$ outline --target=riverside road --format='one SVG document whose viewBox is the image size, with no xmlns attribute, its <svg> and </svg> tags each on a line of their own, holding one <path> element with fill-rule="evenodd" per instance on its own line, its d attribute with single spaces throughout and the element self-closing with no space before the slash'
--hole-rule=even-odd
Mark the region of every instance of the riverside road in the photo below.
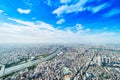
<svg viewBox="0 0 120 80">
<path fill-rule="evenodd" d="M 61 49 L 62 48 L 57 49 L 52 53 L 50 53 L 52 54 L 48 56 L 40 60 L 40 59 L 35 60 L 31 61 L 21 64 L 7 68 L 5 68 L 3 74 L 0 74 L 0 77 L 7 75 L 20 70 L 27 68 L 31 66 L 36 65 L 41 62 L 54 58 L 56 55 L 57 57 L 58 52 L 59 54 Z"/>
</svg>

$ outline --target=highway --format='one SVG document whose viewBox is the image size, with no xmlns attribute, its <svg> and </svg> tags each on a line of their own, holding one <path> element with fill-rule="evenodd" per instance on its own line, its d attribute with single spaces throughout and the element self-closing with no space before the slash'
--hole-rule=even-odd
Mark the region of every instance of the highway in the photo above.
<svg viewBox="0 0 120 80">
<path fill-rule="evenodd" d="M 14 66 L 7 68 L 4 69 L 4 73 L 2 74 L 0 74 L 0 77 L 7 75 L 12 73 L 26 68 L 31 66 L 36 65 L 41 62 L 54 58 L 56 56 L 58 56 L 56 55 L 60 52 L 61 48 L 58 49 L 57 49 L 52 53 L 50 53 L 52 54 L 46 57 L 41 60 L 37 59 L 37 60 L 30 61 L 25 63 Z"/>
</svg>

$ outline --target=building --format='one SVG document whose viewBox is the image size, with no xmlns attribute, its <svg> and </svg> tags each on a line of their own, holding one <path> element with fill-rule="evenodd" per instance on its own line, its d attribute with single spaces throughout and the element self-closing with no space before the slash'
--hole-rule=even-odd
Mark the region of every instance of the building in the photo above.
<svg viewBox="0 0 120 80">
<path fill-rule="evenodd" d="M 94 61 L 94 62 L 100 66 L 102 65 L 102 61 L 101 63 L 102 59 L 101 56 L 97 56 Z"/>
<path fill-rule="evenodd" d="M 62 79 L 65 80 L 71 80 L 71 72 L 68 68 L 64 67 L 62 69 Z"/>
</svg>

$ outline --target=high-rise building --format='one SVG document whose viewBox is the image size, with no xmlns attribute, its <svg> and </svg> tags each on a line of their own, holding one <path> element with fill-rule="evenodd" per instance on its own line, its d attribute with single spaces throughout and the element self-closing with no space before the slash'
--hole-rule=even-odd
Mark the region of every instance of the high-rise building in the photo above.
<svg viewBox="0 0 120 80">
<path fill-rule="evenodd" d="M 99 65 L 100 67 L 102 62 L 100 61 L 102 60 L 101 56 L 97 56 L 94 61 L 95 61 L 95 63 Z"/>
</svg>

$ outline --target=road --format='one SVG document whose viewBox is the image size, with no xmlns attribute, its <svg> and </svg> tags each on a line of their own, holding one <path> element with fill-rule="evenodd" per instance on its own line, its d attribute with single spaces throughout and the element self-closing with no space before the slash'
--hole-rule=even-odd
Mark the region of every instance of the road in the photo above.
<svg viewBox="0 0 120 80">
<path fill-rule="evenodd" d="M 80 68 L 75 75 L 74 77 L 73 75 L 73 80 L 74 80 L 74 79 L 80 72 L 81 78 L 81 80 L 83 80 L 83 76 L 84 77 L 86 72 L 88 69 L 90 64 L 93 60 L 95 56 L 99 50 L 108 50 L 110 49 L 106 49 L 94 48 L 89 48 L 83 52 L 83 56 L 85 56 L 85 55 L 89 50 L 93 49 L 97 50 L 97 52 L 93 54 L 92 58 L 80 67 Z M 101 69 L 104 71 L 108 73 L 109 73 L 110 76 L 112 76 L 112 80 L 115 80 L 115 76 L 112 75 L 112 73 L 110 73 L 110 71 L 106 69 Z M 112 51 L 113 51 L 113 50 L 112 49 Z M 114 51 L 115 51 L 115 50 L 114 49 Z"/>
<path fill-rule="evenodd" d="M 26 68 L 31 66 L 36 65 L 41 62 L 48 60 L 56 56 L 58 56 L 56 55 L 60 52 L 61 48 L 58 49 L 57 49 L 52 53 L 50 53 L 52 54 L 46 57 L 41 60 L 38 59 L 36 60 L 31 61 L 21 64 L 11 67 L 7 68 L 4 69 L 4 73 L 1 75 L 0 73 L 0 77 L 7 75 L 12 73 Z"/>
<path fill-rule="evenodd" d="M 80 72 L 81 78 L 83 80 L 83 76 L 82 78 L 83 74 L 83 72 L 84 74 L 87 70 L 89 66 L 88 66 L 91 62 L 93 59 L 95 55 L 95 53 L 92 58 L 88 61 L 82 65 L 75 75 L 73 76 L 72 80 L 74 80 L 74 79 Z M 89 48 L 85 50 L 82 55 L 84 58 L 85 54 L 92 48 Z"/>
<path fill-rule="evenodd" d="M 104 67 L 104 70 L 111 76 L 112 80 L 116 80 L 116 77 L 106 68 L 108 67 Z"/>
</svg>

